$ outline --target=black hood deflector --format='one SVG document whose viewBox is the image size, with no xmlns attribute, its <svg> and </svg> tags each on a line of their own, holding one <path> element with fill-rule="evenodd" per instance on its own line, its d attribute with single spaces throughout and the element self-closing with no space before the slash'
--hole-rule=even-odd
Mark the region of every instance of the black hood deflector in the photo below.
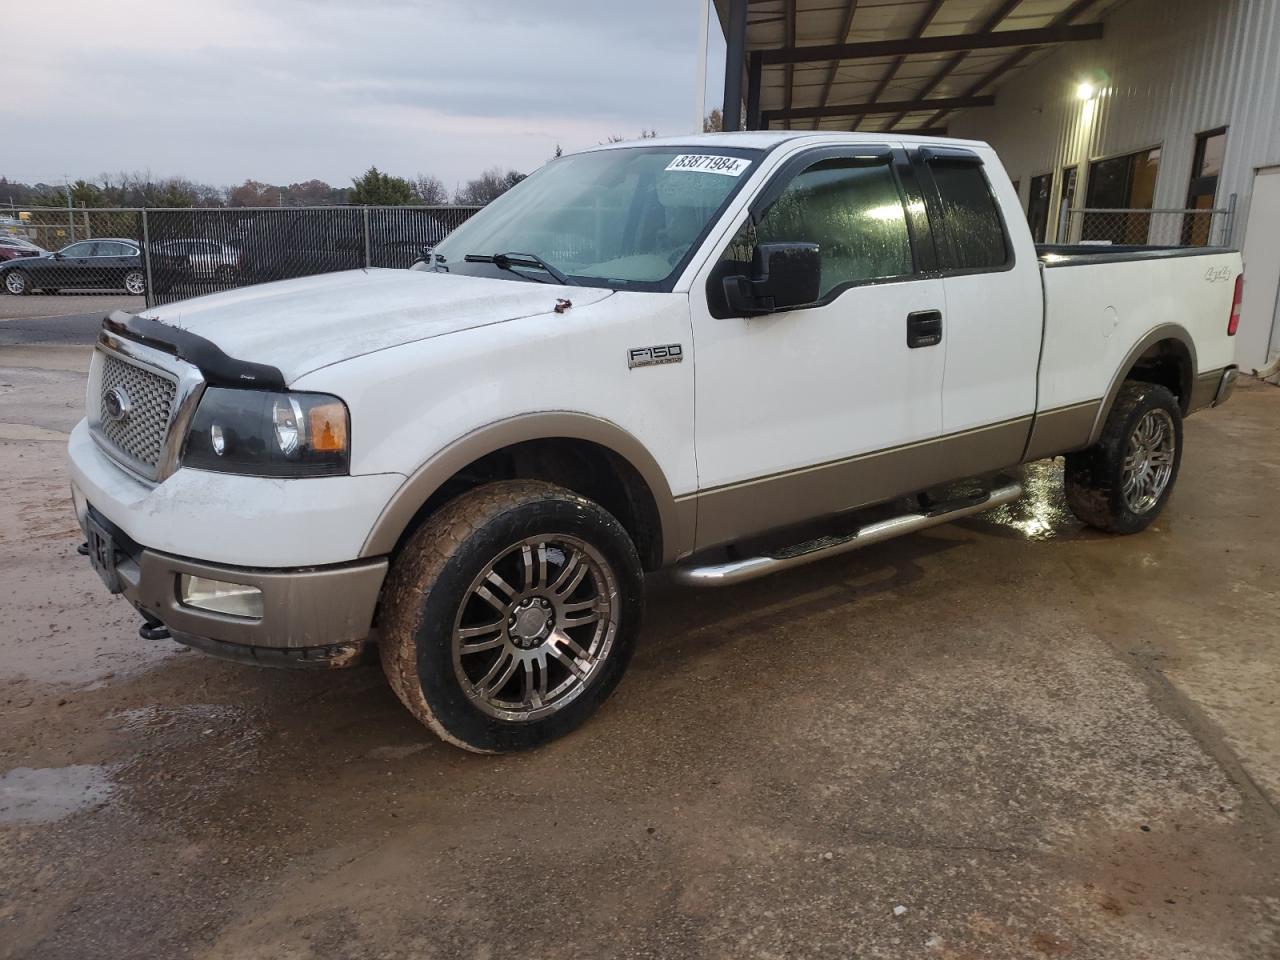
<svg viewBox="0 0 1280 960">
<path fill-rule="evenodd" d="M 281 391 L 287 388 L 284 377 L 279 368 L 230 357 L 211 341 L 194 333 L 156 320 L 115 310 L 102 321 L 104 331 L 145 345 L 169 354 L 198 367 L 209 385 L 234 388 Z"/>
</svg>

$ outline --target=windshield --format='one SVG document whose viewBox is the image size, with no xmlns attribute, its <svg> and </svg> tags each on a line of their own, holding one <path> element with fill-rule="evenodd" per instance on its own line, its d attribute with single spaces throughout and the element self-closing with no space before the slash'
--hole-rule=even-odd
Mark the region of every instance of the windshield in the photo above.
<svg viewBox="0 0 1280 960">
<path fill-rule="evenodd" d="M 753 167 L 761 152 L 736 148 L 636 147 L 603 150 L 564 157 L 549 163 L 470 218 L 433 249 L 435 268 L 449 272 L 528 281 L 547 278 L 534 263 L 520 264 L 515 271 L 491 261 L 497 255 L 531 254 L 581 285 L 660 289 L 673 278 L 698 242 Z M 465 261 L 468 254 L 485 260 Z"/>
</svg>

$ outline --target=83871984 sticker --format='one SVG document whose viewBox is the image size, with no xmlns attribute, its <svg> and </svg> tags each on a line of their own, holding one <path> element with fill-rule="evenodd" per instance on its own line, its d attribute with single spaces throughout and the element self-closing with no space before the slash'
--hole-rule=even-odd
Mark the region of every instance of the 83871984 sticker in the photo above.
<svg viewBox="0 0 1280 960">
<path fill-rule="evenodd" d="M 737 177 L 750 166 L 750 161 L 744 158 L 704 154 L 677 155 L 665 168 L 666 171 L 710 173 Z"/>
</svg>

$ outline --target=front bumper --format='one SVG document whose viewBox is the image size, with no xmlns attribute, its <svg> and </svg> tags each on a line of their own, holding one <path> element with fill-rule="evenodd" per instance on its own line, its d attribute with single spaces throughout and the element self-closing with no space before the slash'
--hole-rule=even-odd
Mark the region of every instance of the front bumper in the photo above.
<svg viewBox="0 0 1280 960">
<path fill-rule="evenodd" d="M 92 506 L 73 488 L 76 510 L 83 529 L 91 510 L 95 524 L 110 534 L 115 546 L 115 572 L 121 594 L 150 622 L 162 624 L 175 640 L 216 656 L 276 666 L 307 667 L 338 667 L 356 663 L 370 635 L 376 606 L 388 565 L 386 558 L 337 565 L 288 569 L 257 569 L 204 562 L 163 553 L 141 546 Z M 262 617 L 233 616 L 184 604 L 180 594 L 180 581 L 183 574 L 256 587 L 262 594 Z"/>
</svg>

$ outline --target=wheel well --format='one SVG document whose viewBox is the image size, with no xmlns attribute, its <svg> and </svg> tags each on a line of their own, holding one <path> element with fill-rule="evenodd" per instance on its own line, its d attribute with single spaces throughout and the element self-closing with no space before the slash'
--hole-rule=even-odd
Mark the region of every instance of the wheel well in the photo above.
<svg viewBox="0 0 1280 960">
<path fill-rule="evenodd" d="M 589 441 L 569 438 L 545 438 L 513 444 L 483 456 L 457 471 L 436 490 L 419 509 L 400 537 L 400 544 L 427 518 L 447 502 L 482 484 L 509 479 L 537 479 L 560 485 L 599 504 L 621 523 L 634 542 L 644 569 L 654 570 L 661 566 L 663 551 L 661 521 L 653 495 L 640 473 L 624 458 L 603 446 Z"/>
<path fill-rule="evenodd" d="M 1178 400 L 1183 413 L 1188 413 L 1191 396 L 1193 373 L 1193 366 L 1189 349 L 1180 339 L 1168 338 L 1155 343 L 1140 356 L 1126 375 L 1125 379 L 1158 384 L 1166 387 Z"/>
</svg>

